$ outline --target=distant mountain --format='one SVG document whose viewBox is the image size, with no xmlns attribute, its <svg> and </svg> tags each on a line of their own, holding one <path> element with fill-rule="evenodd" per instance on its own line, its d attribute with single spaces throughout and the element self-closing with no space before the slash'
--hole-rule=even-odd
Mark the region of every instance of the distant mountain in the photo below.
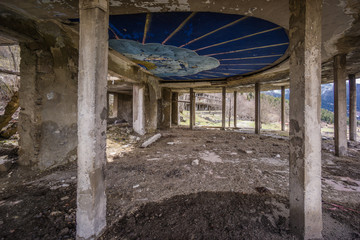
<svg viewBox="0 0 360 240">
<path fill-rule="evenodd" d="M 333 112 L 334 110 L 334 94 L 333 83 L 328 83 L 330 84 L 323 84 L 321 87 L 321 107 L 328 110 Z M 357 84 L 357 104 L 358 120 L 360 117 L 360 84 Z M 276 97 L 281 97 L 281 91 L 279 90 L 274 90 L 272 91 L 267 91 L 262 93 L 269 95 Z M 347 81 L 346 85 L 347 93 L 347 109 L 349 109 L 349 86 Z M 285 98 L 289 100 L 289 89 L 286 89 L 285 94 Z"/>
</svg>

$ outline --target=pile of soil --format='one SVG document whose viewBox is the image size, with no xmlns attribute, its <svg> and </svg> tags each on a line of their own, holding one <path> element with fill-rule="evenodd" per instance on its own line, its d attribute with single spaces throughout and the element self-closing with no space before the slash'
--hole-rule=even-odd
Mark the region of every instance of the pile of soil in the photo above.
<svg viewBox="0 0 360 240">
<path fill-rule="evenodd" d="M 245 194 L 230 192 L 201 192 L 183 196 L 176 196 L 160 203 L 150 203 L 143 206 L 135 212 L 123 218 L 108 230 L 101 239 L 288 239 L 292 236 L 288 234 L 286 213 L 282 212 L 288 204 L 285 198 L 279 196 L 263 195 Z"/>
</svg>

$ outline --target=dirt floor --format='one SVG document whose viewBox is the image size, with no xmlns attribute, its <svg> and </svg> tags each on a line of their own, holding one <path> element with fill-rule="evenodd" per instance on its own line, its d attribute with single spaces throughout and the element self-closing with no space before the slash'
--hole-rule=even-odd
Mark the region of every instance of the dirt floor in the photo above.
<svg viewBox="0 0 360 240">
<path fill-rule="evenodd" d="M 107 220 L 108 228 L 101 239 L 293 239 L 289 232 L 288 173 L 288 159 L 289 153 L 288 138 L 270 133 L 264 133 L 260 136 L 251 133 L 238 130 L 197 129 L 193 131 L 186 129 L 173 129 L 159 132 L 163 135 L 158 141 L 147 148 L 140 148 L 141 143 L 152 135 L 140 137 L 132 133 L 131 129 L 112 126 L 108 132 L 108 162 L 106 171 L 107 183 Z M 76 201 L 76 162 L 65 166 L 45 172 L 34 172 L 14 165 L 8 172 L 0 174 L 0 239 L 75 239 Z M 340 158 L 333 156 L 333 139 L 323 137 L 322 156 L 323 167 L 322 178 L 324 231 L 323 235 L 325 239 L 360 239 L 360 143 L 350 143 L 349 156 Z M 8 154 L 14 154 L 9 147 Z"/>
</svg>

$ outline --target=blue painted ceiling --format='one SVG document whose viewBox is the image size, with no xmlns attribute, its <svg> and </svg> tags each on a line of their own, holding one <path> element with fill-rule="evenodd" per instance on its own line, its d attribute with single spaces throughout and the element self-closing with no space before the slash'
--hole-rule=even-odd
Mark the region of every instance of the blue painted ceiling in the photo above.
<svg viewBox="0 0 360 240">
<path fill-rule="evenodd" d="M 270 66 L 285 54 L 288 47 L 288 37 L 284 29 L 270 22 L 253 17 L 218 13 L 202 12 L 173 12 L 171 13 L 151 13 L 124 15 L 111 15 L 109 21 L 109 46 L 115 50 L 120 52 L 151 72 L 167 81 L 214 79 L 224 78 L 237 75 L 247 75 Z"/>
</svg>

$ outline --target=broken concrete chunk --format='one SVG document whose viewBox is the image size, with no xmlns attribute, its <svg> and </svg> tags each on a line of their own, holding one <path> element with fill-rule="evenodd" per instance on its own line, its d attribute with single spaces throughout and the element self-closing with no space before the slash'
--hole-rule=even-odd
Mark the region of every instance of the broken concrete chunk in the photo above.
<svg viewBox="0 0 360 240">
<path fill-rule="evenodd" d="M 150 138 L 144 142 L 141 146 L 142 148 L 146 148 L 147 147 L 151 144 L 158 140 L 159 138 L 160 140 L 161 134 L 159 133 L 155 135 Z"/>
</svg>

